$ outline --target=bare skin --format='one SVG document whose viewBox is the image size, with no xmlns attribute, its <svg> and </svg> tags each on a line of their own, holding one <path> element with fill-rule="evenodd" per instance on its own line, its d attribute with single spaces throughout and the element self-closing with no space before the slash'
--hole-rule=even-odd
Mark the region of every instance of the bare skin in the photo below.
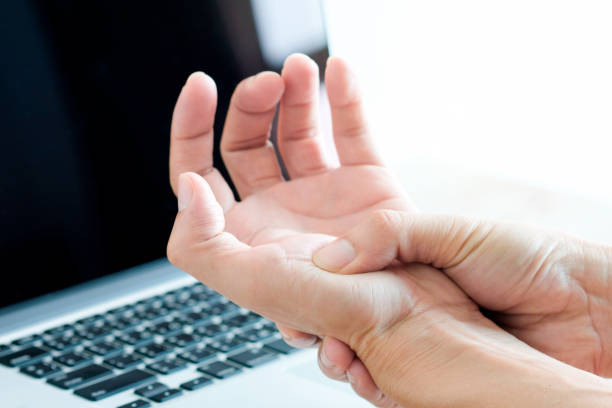
<svg viewBox="0 0 612 408">
<path fill-rule="evenodd" d="M 357 273 L 380 269 L 397 260 L 407 263 L 417 262 L 431 265 L 443 271 L 479 305 L 489 310 L 488 316 L 499 326 L 531 346 L 557 359 L 587 371 L 606 377 L 612 376 L 612 332 L 608 323 L 612 315 L 612 289 L 609 283 L 612 272 L 612 249 L 607 246 L 584 241 L 555 231 L 543 231 L 520 225 L 476 220 L 462 217 L 421 215 L 389 211 L 371 218 L 345 235 L 335 249 L 330 246 L 313 255 L 315 263 L 324 269 L 338 273 Z M 353 357 L 347 346 L 335 341 L 328 341 L 324 346 L 325 362 L 322 367 L 334 379 L 348 367 Z M 365 372 L 359 381 L 372 382 Z"/>
<path fill-rule="evenodd" d="M 356 392 L 380 406 L 517 406 L 542 406 L 557 401 L 567 402 L 566 407 L 605 404 L 607 385 L 597 377 L 553 359 L 524 344 L 482 315 L 475 303 L 445 275 L 432 267 L 415 265 L 384 266 L 380 272 L 364 274 L 333 274 L 315 266 L 311 260 L 316 251 L 380 209 L 411 211 L 412 206 L 374 152 L 368 138 L 359 96 L 352 76 L 341 59 L 331 59 L 328 64 L 326 80 L 334 124 L 334 137 L 341 167 L 333 168 L 322 149 L 316 119 L 316 70 L 304 56 L 289 57 L 281 76 L 265 72 L 238 85 L 227 117 L 222 142 L 222 156 L 243 200 L 237 204 L 212 162 L 212 130 L 216 98 L 213 80 L 201 73 L 190 76 L 176 105 L 172 127 L 170 169 L 172 186 L 179 199 L 179 211 L 168 246 L 169 259 L 184 270 L 239 303 L 293 329 L 322 338 L 338 340 L 356 354 L 347 370 Z M 293 180 L 284 182 L 268 137 L 275 104 L 281 103 L 279 148 Z M 495 401 L 500 391 L 518 394 L 514 401 Z M 470 378 L 470 387 L 459 387 L 456 378 Z M 505 390 L 497 389 L 502 378 L 508 379 Z M 361 374 L 371 379 L 371 383 L 360 382 Z M 529 381 L 515 381 L 527 374 Z M 441 392 L 440 381 L 448 385 Z"/>
</svg>

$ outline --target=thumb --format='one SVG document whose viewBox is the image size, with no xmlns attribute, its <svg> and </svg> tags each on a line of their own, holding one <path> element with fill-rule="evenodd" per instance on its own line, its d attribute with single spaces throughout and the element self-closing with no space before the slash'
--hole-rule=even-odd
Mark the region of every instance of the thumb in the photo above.
<svg viewBox="0 0 612 408">
<path fill-rule="evenodd" d="M 167 253 L 171 263 L 238 304 L 283 324 L 301 328 L 310 333 L 335 330 L 334 334 L 338 337 L 345 319 L 342 313 L 329 313 L 329 309 L 346 311 L 346 305 L 352 294 L 339 276 L 323 272 L 313 266 L 309 260 L 290 259 L 283 246 L 273 243 L 252 247 L 238 240 L 235 236 L 224 230 L 225 220 L 223 211 L 206 181 L 197 173 L 183 173 L 178 177 L 177 188 L 179 209 L 168 244 Z"/>
<path fill-rule="evenodd" d="M 382 210 L 374 213 L 367 219 L 342 237 L 318 250 L 313 256 L 313 262 L 322 269 L 343 274 L 353 274 L 380 270 L 397 260 L 405 263 L 416 262 L 430 265 L 442 269 L 458 264 L 480 245 L 487 236 L 493 225 L 463 217 L 449 216 L 423 215 L 389 210 Z"/>
<path fill-rule="evenodd" d="M 178 213 L 169 240 L 167 248 L 167 256 L 171 263 L 205 283 L 214 287 L 215 281 L 215 273 L 204 275 L 204 271 L 215 271 L 214 261 L 223 254 L 230 253 L 241 253 L 247 250 L 249 246 L 241 242 L 232 235 L 224 231 L 225 225 L 225 219 L 223 211 L 208 183 L 198 174 L 190 172 L 180 174 L 177 183 Z"/>
<path fill-rule="evenodd" d="M 223 210 L 216 198 L 209 184 L 201 177 L 195 173 L 187 172 L 179 175 L 177 196 L 178 200 L 178 210 L 180 215 L 184 218 L 189 218 L 190 227 L 189 231 L 197 236 L 191 238 L 200 241 L 205 241 L 219 234 L 224 230 L 225 224 L 225 220 Z"/>
</svg>

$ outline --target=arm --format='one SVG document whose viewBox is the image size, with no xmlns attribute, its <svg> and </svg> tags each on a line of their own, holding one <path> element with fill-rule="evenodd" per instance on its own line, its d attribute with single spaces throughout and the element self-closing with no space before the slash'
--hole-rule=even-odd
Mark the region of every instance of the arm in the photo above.
<svg viewBox="0 0 612 408">
<path fill-rule="evenodd" d="M 609 350 L 612 342 L 612 334 L 609 329 L 612 300 L 610 293 L 610 261 L 612 252 L 610 247 L 583 241 L 560 233 L 542 231 L 512 224 L 490 222 L 450 216 L 421 216 L 403 213 L 384 211 L 376 214 L 334 243 L 320 250 L 313 258 L 317 264 L 327 270 L 348 274 L 377 270 L 397 259 L 405 263 L 418 262 L 430 264 L 442 270 L 474 300 L 489 310 L 494 321 L 519 338 L 543 352 L 577 367 L 602 375 L 609 375 L 611 370 Z M 324 372 L 333 378 L 341 377 L 351 364 L 351 357 L 338 345 L 328 347 L 333 370 L 321 364 Z M 366 374 L 361 379 L 367 388 L 375 387 Z M 323 354 L 328 345 L 323 344 Z"/>
<path fill-rule="evenodd" d="M 309 234 L 296 234 L 275 244 L 251 246 L 225 231 L 223 211 L 210 188 L 201 176 L 191 173 L 181 175 L 178 182 L 180 208 L 169 243 L 169 258 L 175 264 L 236 302 L 276 321 L 323 337 L 332 336 L 349 345 L 359 359 L 349 372 L 366 369 L 388 397 L 382 406 L 393 406 L 394 401 L 403 406 L 435 407 L 446 406 L 490 407 L 519 406 L 596 406 L 610 402 L 606 383 L 598 377 L 572 367 L 545 355 L 519 341 L 483 316 L 476 305 L 442 273 L 426 266 L 418 265 L 392 267 L 380 272 L 350 275 L 332 274 L 315 267 L 308 258 L 332 237 L 320 237 L 314 245 Z"/>
<path fill-rule="evenodd" d="M 173 263 L 236 302 L 287 326 L 322 337 L 335 337 L 369 362 L 367 367 L 356 357 L 350 372 L 370 373 L 390 398 L 402 401 L 409 397 L 423 407 L 446 405 L 463 395 L 452 387 L 457 378 L 487 379 L 482 373 L 493 372 L 499 368 L 499 361 L 477 353 L 478 364 L 457 357 L 468 355 L 472 343 L 501 350 L 500 355 L 515 355 L 519 361 L 540 361 L 540 356 L 484 318 L 472 301 L 445 276 L 433 268 L 416 265 L 394 268 L 374 273 L 348 276 L 328 273 L 311 263 L 312 254 L 322 246 L 345 233 L 375 209 L 409 210 L 413 207 L 373 151 L 361 110 L 360 98 L 352 76 L 344 63 L 335 57 L 329 60 L 326 75 L 339 168 L 320 166 L 321 146 L 316 124 L 299 122 L 300 118 L 313 118 L 317 100 L 311 98 L 319 76 L 302 55 L 287 59 L 282 75 L 268 73 L 255 76 L 238 85 L 230 104 L 222 139 L 222 155 L 241 197 L 240 203 L 234 200 L 230 189 L 214 168 L 212 158 L 212 128 L 216 98 L 214 82 L 203 74 L 192 75 L 183 88 L 174 112 L 171 139 L 171 183 L 179 198 L 179 210 L 168 246 L 168 257 Z M 286 122 L 279 129 L 280 152 L 290 171 L 291 181 L 283 181 L 269 138 L 270 125 L 278 99 Z M 471 383 L 474 395 L 484 394 L 484 384 Z M 291 85 L 297 77 L 311 84 L 304 87 Z M 355 183 L 367 184 L 369 189 L 354 189 Z M 293 141 L 308 148 L 292 149 Z M 482 372 L 465 372 L 467 366 Z M 414 380 L 420 381 L 423 386 L 414 388 Z M 292 130 L 309 130 L 293 134 Z M 301 124 L 292 129 L 292 122 Z"/>
</svg>

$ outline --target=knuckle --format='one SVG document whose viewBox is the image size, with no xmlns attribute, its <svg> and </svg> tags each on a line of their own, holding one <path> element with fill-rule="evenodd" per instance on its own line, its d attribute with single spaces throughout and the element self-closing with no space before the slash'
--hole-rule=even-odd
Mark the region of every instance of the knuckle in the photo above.
<svg viewBox="0 0 612 408">
<path fill-rule="evenodd" d="M 285 140 L 290 141 L 297 141 L 314 139 L 318 136 L 319 130 L 315 122 L 311 122 L 306 124 L 300 128 L 292 129 L 286 132 Z"/>
<path fill-rule="evenodd" d="M 367 128 L 364 123 L 359 123 L 356 125 L 350 126 L 345 128 L 341 130 L 340 135 L 341 136 L 348 139 L 354 139 L 363 138 L 367 133 Z"/>
</svg>

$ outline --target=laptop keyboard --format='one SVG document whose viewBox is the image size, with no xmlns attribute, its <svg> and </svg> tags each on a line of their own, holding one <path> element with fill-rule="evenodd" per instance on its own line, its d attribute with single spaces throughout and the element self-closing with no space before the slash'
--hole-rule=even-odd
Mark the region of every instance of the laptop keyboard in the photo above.
<svg viewBox="0 0 612 408">
<path fill-rule="evenodd" d="M 124 391 L 134 390 L 134 401 L 119 408 L 141 408 L 179 397 L 266 363 L 295 351 L 282 340 L 273 323 L 254 313 L 241 308 L 210 288 L 198 283 L 82 319 L 15 340 L 9 345 L 0 345 L 0 363 L 21 373 L 40 380 L 90 401 L 98 401 Z M 163 377 L 191 367 L 195 368 L 193 378 L 176 388 L 172 388 L 164 384 Z"/>
</svg>

